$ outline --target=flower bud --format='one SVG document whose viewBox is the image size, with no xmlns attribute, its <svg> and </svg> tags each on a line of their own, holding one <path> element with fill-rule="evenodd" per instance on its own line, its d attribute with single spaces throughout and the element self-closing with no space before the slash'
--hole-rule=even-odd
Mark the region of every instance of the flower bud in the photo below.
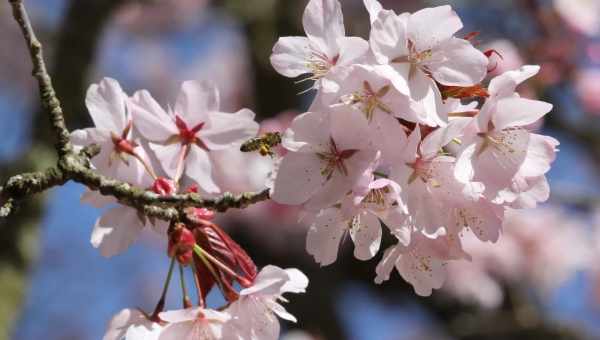
<svg viewBox="0 0 600 340">
<path fill-rule="evenodd" d="M 176 187 L 175 182 L 169 179 L 162 177 L 158 177 L 154 182 L 152 186 L 152 191 L 162 196 L 165 196 L 170 195 L 176 192 Z"/>
<path fill-rule="evenodd" d="M 193 234 L 190 230 L 186 228 L 184 224 L 178 223 L 169 235 L 168 253 L 169 257 L 175 257 L 178 262 L 184 265 L 190 264 L 193 256 L 193 249 L 196 242 L 195 238 Z"/>
</svg>

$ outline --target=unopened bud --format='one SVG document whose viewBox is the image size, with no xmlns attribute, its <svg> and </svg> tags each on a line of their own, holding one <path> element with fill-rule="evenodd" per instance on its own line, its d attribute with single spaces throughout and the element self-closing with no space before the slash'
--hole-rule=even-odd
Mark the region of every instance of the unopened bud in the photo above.
<svg viewBox="0 0 600 340">
<path fill-rule="evenodd" d="M 168 253 L 169 257 L 175 257 L 178 262 L 184 265 L 188 264 L 192 261 L 193 255 L 193 249 L 196 242 L 195 238 L 192 232 L 188 229 L 182 224 L 177 224 L 169 236 Z"/>
<path fill-rule="evenodd" d="M 169 179 L 162 177 L 158 177 L 154 182 L 152 186 L 152 191 L 162 196 L 165 196 L 170 195 L 176 192 L 176 187 L 175 182 Z"/>
</svg>

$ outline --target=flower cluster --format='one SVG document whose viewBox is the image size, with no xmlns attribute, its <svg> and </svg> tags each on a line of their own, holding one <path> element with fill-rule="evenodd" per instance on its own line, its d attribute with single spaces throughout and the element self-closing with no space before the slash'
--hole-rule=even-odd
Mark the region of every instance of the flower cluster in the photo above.
<svg viewBox="0 0 600 340">
<path fill-rule="evenodd" d="M 488 60 L 495 50 L 480 51 L 472 43 L 473 33 L 461 38 L 454 35 L 462 28 L 462 22 L 450 6 L 427 8 L 414 13 L 399 14 L 385 9 L 375 0 L 364 0 L 371 22 L 370 40 L 346 36 L 340 2 L 336 0 L 311 0 L 304 13 L 303 24 L 307 37 L 283 37 L 274 45 L 271 63 L 277 71 L 288 78 L 309 74 L 305 79 L 314 80 L 315 98 L 308 112 L 296 117 L 283 136 L 282 145 L 288 150 L 278 166 L 271 197 L 279 203 L 301 206 L 310 225 L 305 248 L 319 264 L 328 265 L 335 261 L 340 243 L 348 233 L 354 244 L 354 256 L 362 261 L 373 258 L 380 249 L 383 223 L 398 242 L 386 250 L 376 270 L 376 282 L 387 281 L 394 267 L 420 296 L 442 287 L 447 261 L 471 258 L 462 246 L 461 239 L 468 232 L 483 242 L 496 242 L 501 233 L 503 219 L 507 210 L 533 207 L 548 198 L 549 188 L 545 177 L 555 156 L 558 140 L 531 132 L 528 127 L 552 110 L 552 104 L 520 97 L 516 92 L 517 86 L 538 73 L 539 66 L 525 66 L 499 75 L 488 81 L 486 77 L 494 67 Z"/>
<path fill-rule="evenodd" d="M 139 310 L 125 309 L 113 318 L 104 340 L 129 339 L 277 339 L 279 335 L 279 323 L 276 315 L 287 320 L 296 321 L 279 303 L 284 292 L 302 293 L 308 285 L 308 279 L 298 270 L 266 266 L 259 273 L 250 255 L 213 221 L 214 212 L 203 208 L 186 208 L 186 221 L 161 221 L 148 218 L 135 209 L 118 203 L 115 199 L 88 190 L 81 200 L 96 207 L 112 206 L 96 221 L 90 242 L 105 256 L 110 257 L 123 251 L 137 239 L 143 228 L 150 228 L 164 236 L 168 244 L 168 254 L 172 259 L 162 295 L 153 313 L 147 314 Z M 95 127 L 74 131 L 71 137 L 74 144 L 79 147 L 96 144 L 102 149 L 90 162 L 99 173 L 151 191 L 160 196 L 167 196 L 182 192 L 195 192 L 205 197 L 222 193 L 228 186 L 223 175 L 227 160 L 226 155 L 232 152 L 240 153 L 240 145 L 257 134 L 259 126 L 254 120 L 254 113 L 246 109 L 233 113 L 219 112 L 219 94 L 215 87 L 205 82 L 186 81 L 174 106 L 165 111 L 147 91 L 138 91 L 131 98 L 121 88 L 117 81 L 107 78 L 89 88 L 85 101 Z M 164 311 L 165 298 L 175 263 L 179 263 L 184 309 L 177 311 Z M 183 266 L 193 270 L 199 305 L 193 307 L 185 287 Z M 206 304 L 206 297 L 215 286 L 219 289 L 227 302 L 226 307 L 211 310 Z"/>
</svg>

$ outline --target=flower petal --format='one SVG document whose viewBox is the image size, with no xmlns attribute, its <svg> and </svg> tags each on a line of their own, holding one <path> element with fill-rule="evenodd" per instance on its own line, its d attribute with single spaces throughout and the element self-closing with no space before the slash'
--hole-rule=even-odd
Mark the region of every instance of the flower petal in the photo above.
<svg viewBox="0 0 600 340">
<path fill-rule="evenodd" d="M 210 112 L 210 125 L 205 131 L 204 129 L 199 132 L 199 137 L 210 150 L 221 150 L 240 145 L 251 138 L 257 135 L 259 127 L 258 123 L 254 119 L 255 115 L 250 109 L 243 109 L 235 113 Z"/>
<path fill-rule="evenodd" d="M 91 238 L 91 243 L 95 248 L 99 248 L 102 255 L 106 257 L 111 257 L 127 249 L 137 238 L 143 227 L 143 225 L 139 218 L 136 210 L 125 206 L 117 206 L 104 213 L 97 221 L 94 227 Z"/>
<path fill-rule="evenodd" d="M 374 257 L 377 253 L 379 251 L 382 235 L 381 225 L 379 219 L 374 215 L 366 212 L 359 215 L 356 220 L 353 220 L 352 228 L 350 230 L 350 235 L 355 245 L 354 252 L 355 258 L 365 261 Z"/>
<path fill-rule="evenodd" d="M 343 16 L 340 2 L 337 0 L 311 0 L 307 5 L 303 17 L 303 26 L 307 35 L 310 39 L 318 44 L 320 48 L 320 52 L 325 52 L 329 57 L 333 57 L 332 53 L 336 53 L 331 48 L 336 45 L 337 39 L 345 36 L 345 32 Z"/>
<path fill-rule="evenodd" d="M 151 141 L 158 142 L 164 142 L 172 136 L 179 133 L 172 117 L 168 115 L 149 93 L 147 90 L 136 91 L 133 97 L 129 101 L 129 106 L 131 110 L 135 127 L 143 136 Z"/>
<path fill-rule="evenodd" d="M 434 52 L 432 58 L 436 62 L 425 63 L 428 69 L 432 72 L 433 78 L 442 84 L 449 86 L 471 86 L 480 83 L 487 74 L 488 58 L 480 51 L 475 48 L 469 41 L 456 38 L 451 38 L 442 44 L 437 51 Z"/>
<path fill-rule="evenodd" d="M 322 266 L 326 266 L 335 262 L 337 258 L 338 250 L 342 238 L 346 230 L 346 225 L 341 216 L 339 209 L 331 208 L 323 211 L 318 215 L 314 223 L 310 228 L 307 234 L 306 245 L 307 252 L 313 256 L 316 262 Z"/>
<path fill-rule="evenodd" d="M 187 124 L 189 128 L 191 128 L 203 122 L 207 122 L 209 120 L 208 116 L 209 112 L 218 111 L 220 103 L 218 90 L 216 86 L 210 82 L 206 81 L 187 81 L 182 84 L 180 93 L 177 99 L 174 109 L 174 113 L 180 116 Z"/>
<path fill-rule="evenodd" d="M 275 180 L 272 195 L 272 199 L 277 202 L 282 204 L 297 205 L 304 203 L 322 186 L 325 179 L 321 172 L 321 162 L 317 155 L 312 153 L 302 153 L 290 152 L 282 160 Z"/>
<path fill-rule="evenodd" d="M 311 57 L 311 49 L 309 39 L 305 37 L 281 37 L 274 46 L 272 54 L 270 58 L 271 63 L 275 70 L 282 75 L 293 78 L 304 74 L 311 73 L 311 69 L 307 66 Z"/>
<path fill-rule="evenodd" d="M 422 52 L 433 48 L 449 39 L 458 31 L 463 27 L 462 23 L 456 12 L 448 5 L 430 8 L 425 8 L 410 15 L 407 25 L 409 37 L 413 42 L 417 51 Z"/>
<path fill-rule="evenodd" d="M 109 78 L 105 78 L 98 84 L 92 84 L 87 91 L 85 102 L 91 117 L 96 127 L 102 129 L 117 133 L 121 132 L 127 124 L 126 107 L 125 103 L 127 97 L 116 80 Z"/>
<path fill-rule="evenodd" d="M 220 189 L 214 181 L 212 170 L 212 164 L 207 151 L 195 145 L 191 145 L 188 156 L 186 160 L 186 167 L 185 174 L 193 180 L 198 183 L 199 186 L 208 193 L 214 194 L 220 192 Z"/>
<path fill-rule="evenodd" d="M 516 127 L 529 125 L 535 122 L 552 110 L 553 105 L 549 103 L 541 101 L 533 100 L 517 97 L 501 98 L 496 105 L 496 112 L 492 117 L 492 121 L 496 130 L 502 130 L 509 127 Z"/>
</svg>

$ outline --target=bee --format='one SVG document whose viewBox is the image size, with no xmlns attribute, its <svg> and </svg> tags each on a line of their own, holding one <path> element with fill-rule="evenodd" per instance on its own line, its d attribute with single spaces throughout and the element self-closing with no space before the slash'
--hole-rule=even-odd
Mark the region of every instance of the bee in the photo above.
<svg viewBox="0 0 600 340">
<path fill-rule="evenodd" d="M 259 137 L 253 138 L 243 143 L 240 149 L 243 152 L 250 152 L 257 151 L 263 156 L 273 156 L 274 154 L 271 148 L 281 143 L 281 136 L 279 132 L 268 132 Z"/>
</svg>

